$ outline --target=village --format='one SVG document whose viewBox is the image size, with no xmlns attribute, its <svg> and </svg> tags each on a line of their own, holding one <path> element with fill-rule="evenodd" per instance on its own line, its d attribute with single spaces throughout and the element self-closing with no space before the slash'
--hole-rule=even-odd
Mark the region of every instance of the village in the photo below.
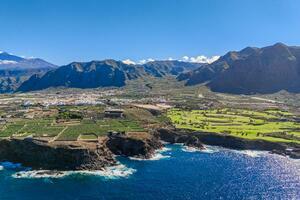
<svg viewBox="0 0 300 200">
<path fill-rule="evenodd" d="M 162 93 L 163 89 L 157 90 L 141 90 L 137 92 L 130 89 L 121 89 L 67 90 L 63 92 L 59 90 L 28 93 L 5 94 L 0 96 L 0 138 L 25 138 L 29 137 L 46 141 L 60 141 L 97 140 L 101 137 L 113 132 L 148 132 L 158 127 L 170 126 L 185 129 L 215 132 L 222 134 L 229 134 L 238 137 L 248 138 L 255 134 L 250 131 L 259 128 L 258 124 L 266 124 L 261 130 L 267 136 L 258 138 L 280 141 L 298 141 L 298 124 L 293 125 L 298 121 L 298 111 L 292 106 L 288 106 L 280 101 L 272 100 L 260 97 L 223 95 L 209 92 L 205 89 L 189 88 L 189 90 L 181 90 L 177 93 Z M 276 124 L 277 129 L 270 129 L 267 124 Z M 279 131 L 284 130 L 284 134 L 270 133 Z M 232 112 L 225 112 L 224 110 L 234 108 Z M 284 135 L 290 132 L 294 136 Z M 288 122 L 280 122 L 284 119 Z M 247 132 L 242 136 L 241 132 Z M 248 113 L 249 109 L 254 111 Z M 189 113 L 189 117 L 184 117 Z"/>
</svg>

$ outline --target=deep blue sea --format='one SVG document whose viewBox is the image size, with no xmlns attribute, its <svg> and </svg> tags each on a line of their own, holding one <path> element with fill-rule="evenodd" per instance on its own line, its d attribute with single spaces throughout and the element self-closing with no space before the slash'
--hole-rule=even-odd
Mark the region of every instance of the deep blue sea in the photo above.
<svg viewBox="0 0 300 200">
<path fill-rule="evenodd" d="M 119 158 L 121 165 L 115 168 L 111 168 L 101 172 L 89 173 L 68 173 L 64 176 L 48 177 L 41 178 L 39 174 L 35 171 L 19 172 L 19 177 L 15 175 L 18 171 L 23 170 L 20 166 L 7 163 L 3 163 L 0 172 L 0 200 L 84 200 L 97 200 L 114 199 L 118 200 L 122 199 L 133 200 L 139 199 L 146 200 L 150 199 L 159 200 L 176 199 L 180 200 L 189 199 L 238 199 L 251 199 L 255 200 L 260 199 L 300 199 L 300 161 L 291 159 L 277 155 L 272 155 L 266 152 L 244 151 L 236 151 L 212 147 L 208 151 L 196 152 L 187 152 L 185 148 L 179 145 L 168 145 L 164 152 L 159 152 L 153 160 L 135 160 L 121 157 Z"/>
</svg>

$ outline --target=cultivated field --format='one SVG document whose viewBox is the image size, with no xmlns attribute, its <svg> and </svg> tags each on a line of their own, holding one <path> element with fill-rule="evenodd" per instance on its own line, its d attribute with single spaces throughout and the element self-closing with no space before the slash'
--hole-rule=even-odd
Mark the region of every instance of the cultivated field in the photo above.
<svg viewBox="0 0 300 200">
<path fill-rule="evenodd" d="M 56 140 L 76 140 L 82 134 L 84 134 L 83 139 L 89 139 L 94 138 L 94 135 L 100 136 L 105 135 L 110 131 L 124 131 L 129 132 L 133 131 L 136 132 L 144 130 L 138 122 L 130 120 L 122 119 L 116 119 L 90 120 L 86 119 L 80 120 L 72 120 L 65 122 L 61 123 L 57 123 L 55 119 L 42 119 L 40 120 L 22 120 L 9 123 L 3 126 L 0 132 L 0 137 L 8 137 L 12 136 L 17 137 L 26 137 L 30 136 L 35 137 L 56 137 Z M 89 137 L 87 136 L 92 135 Z"/>
<path fill-rule="evenodd" d="M 223 109 L 199 110 L 188 111 L 177 109 L 172 109 L 167 112 L 167 115 L 175 126 L 179 128 L 195 130 L 199 131 L 212 132 L 223 134 L 228 134 L 239 137 L 250 139 L 260 139 L 281 142 L 291 142 L 300 143 L 300 127 L 299 118 L 291 113 L 289 112 L 276 109 L 269 109 L 261 111 L 256 111 L 244 109 L 232 109 L 227 108 Z"/>
</svg>

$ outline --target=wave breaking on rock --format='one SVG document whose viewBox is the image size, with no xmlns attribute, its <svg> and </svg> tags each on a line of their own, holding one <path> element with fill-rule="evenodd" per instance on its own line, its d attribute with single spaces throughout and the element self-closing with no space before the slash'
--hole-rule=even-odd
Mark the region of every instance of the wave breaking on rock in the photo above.
<svg viewBox="0 0 300 200">
<path fill-rule="evenodd" d="M 205 147 L 201 149 L 195 147 L 187 146 L 182 146 L 182 151 L 187 152 L 192 152 L 190 153 L 194 152 L 209 153 L 216 153 L 220 151 L 220 147 L 213 146 L 207 145 L 202 145 Z"/>
<path fill-rule="evenodd" d="M 154 154 L 149 158 L 132 157 L 129 157 L 130 160 L 145 161 L 154 161 L 164 159 L 172 157 L 168 155 L 163 155 L 162 153 L 169 151 L 171 151 L 171 148 L 163 147 L 163 148 L 156 150 Z"/>
<path fill-rule="evenodd" d="M 63 178 L 69 176 L 78 175 L 82 175 L 87 176 L 85 175 L 99 176 L 103 177 L 107 179 L 127 178 L 131 175 L 136 172 L 136 170 L 131 168 L 129 168 L 122 164 L 117 164 L 119 165 L 108 167 L 106 167 L 102 170 L 97 170 L 91 171 L 87 170 L 73 171 L 59 171 L 43 170 L 39 170 L 21 171 L 13 174 L 12 177 L 15 178 L 25 178 L 29 179 L 40 178 Z"/>
</svg>

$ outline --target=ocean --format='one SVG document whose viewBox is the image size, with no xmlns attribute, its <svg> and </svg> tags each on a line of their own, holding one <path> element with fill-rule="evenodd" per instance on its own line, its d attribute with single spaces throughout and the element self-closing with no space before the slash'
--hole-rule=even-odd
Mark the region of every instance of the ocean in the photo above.
<svg viewBox="0 0 300 200">
<path fill-rule="evenodd" d="M 41 171 L 30 171 L 19 164 L 5 163 L 0 163 L 0 200 L 98 200 L 124 199 L 129 200 L 181 200 L 232 199 L 236 200 L 245 199 L 257 200 L 262 199 L 300 199 L 300 161 L 281 156 L 259 151 L 238 151 L 209 146 L 206 151 L 197 151 L 193 149 L 188 149 L 180 145 L 168 145 L 162 150 L 158 152 L 152 160 L 141 160 L 133 158 L 118 157 L 120 164 L 116 167 L 112 167 L 102 171 L 92 172 L 76 172 L 52 173 Z"/>
</svg>

